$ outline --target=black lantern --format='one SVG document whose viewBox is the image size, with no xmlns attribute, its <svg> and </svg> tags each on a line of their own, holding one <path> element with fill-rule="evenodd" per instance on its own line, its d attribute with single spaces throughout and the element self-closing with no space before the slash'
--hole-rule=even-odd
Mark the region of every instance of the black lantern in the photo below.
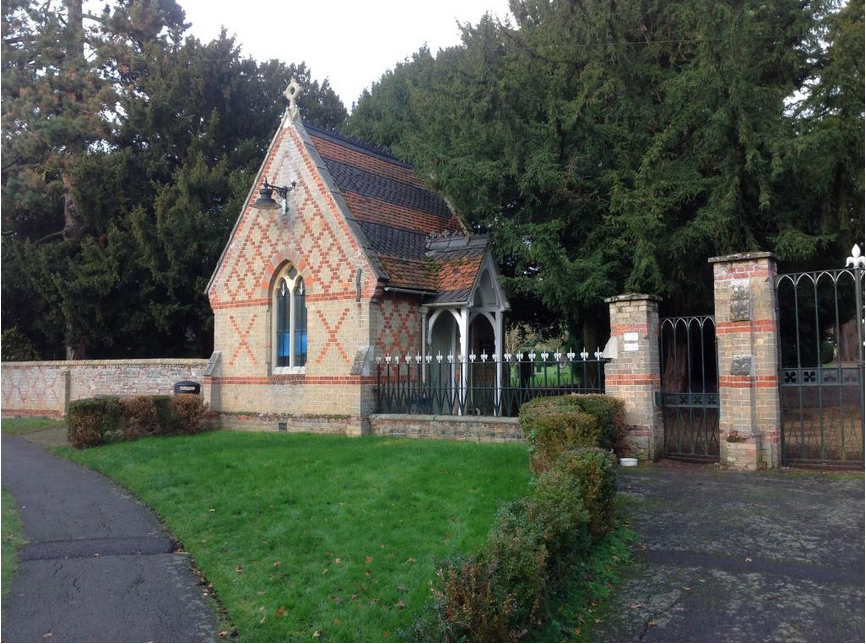
<svg viewBox="0 0 866 644">
<path fill-rule="evenodd" d="M 253 207 L 264 210 L 271 210 L 282 209 L 283 213 L 287 212 L 287 194 L 295 187 L 296 183 L 292 182 L 290 186 L 278 186 L 268 183 L 266 177 L 259 192 L 259 196 L 253 205 Z M 278 204 L 271 196 L 275 190 L 282 200 L 282 205 Z"/>
</svg>

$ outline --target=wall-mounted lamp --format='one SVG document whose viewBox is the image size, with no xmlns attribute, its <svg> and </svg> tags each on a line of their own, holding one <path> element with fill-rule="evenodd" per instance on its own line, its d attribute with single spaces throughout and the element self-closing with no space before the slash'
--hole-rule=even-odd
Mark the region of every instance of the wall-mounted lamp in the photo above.
<svg viewBox="0 0 866 644">
<path fill-rule="evenodd" d="M 287 194 L 296 187 L 296 182 L 293 181 L 290 186 L 277 186 L 268 183 L 267 178 L 265 178 L 258 198 L 253 205 L 254 208 L 266 210 L 272 210 L 281 209 L 283 214 L 287 213 L 288 205 Z M 271 196 L 275 190 L 282 200 L 282 204 L 278 204 Z"/>
</svg>

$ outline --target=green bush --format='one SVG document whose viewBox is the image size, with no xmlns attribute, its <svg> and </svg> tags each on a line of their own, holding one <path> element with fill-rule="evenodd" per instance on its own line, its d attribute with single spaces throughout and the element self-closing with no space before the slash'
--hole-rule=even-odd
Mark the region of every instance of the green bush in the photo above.
<svg viewBox="0 0 866 644">
<path fill-rule="evenodd" d="M 584 412 L 574 401 L 561 398 L 537 398 L 523 405 L 519 417 L 521 428 L 529 446 L 532 470 L 537 474 L 549 469 L 554 458 L 561 452 L 574 447 L 594 447 L 599 445 L 600 433 L 598 420 L 593 416 Z"/>
<path fill-rule="evenodd" d="M 569 396 L 583 411 L 596 417 L 599 423 L 600 434 L 598 447 L 607 450 L 612 450 L 620 457 L 628 451 L 625 442 L 626 432 L 625 411 L 624 404 L 620 399 L 601 394 L 579 394 Z"/>
<path fill-rule="evenodd" d="M 121 419 L 123 414 L 120 400 L 116 398 L 90 398 L 72 402 L 69 406 L 67 438 L 70 443 L 77 448 L 96 446 L 108 442 L 123 439 Z"/>
<path fill-rule="evenodd" d="M 475 554 L 453 560 L 439 569 L 442 591 L 434 591 L 434 608 L 415 630 L 414 637 L 421 640 L 470 641 L 517 641 L 525 635 L 528 628 L 539 623 L 545 614 L 548 598 L 578 557 L 586 553 L 590 543 L 588 533 L 589 516 L 582 503 L 579 486 L 564 473 L 552 470 L 541 475 L 531 496 L 504 505 L 500 510 L 485 545 Z"/>
<path fill-rule="evenodd" d="M 589 532 L 593 540 L 597 541 L 609 532 L 613 526 L 615 513 L 616 487 L 616 460 L 613 454 L 598 448 L 581 448 L 565 451 L 557 457 L 550 472 L 557 472 L 568 480 L 574 481 L 579 488 L 579 494 L 588 513 Z"/>
<path fill-rule="evenodd" d="M 603 395 L 572 395 L 538 398 L 524 404 L 520 411 L 520 424 L 531 453 L 533 471 L 538 474 L 549 469 L 553 460 L 564 450 L 582 447 L 599 447 L 612 450 L 621 455 L 625 450 L 625 423 L 624 406 L 618 399 Z"/>
</svg>

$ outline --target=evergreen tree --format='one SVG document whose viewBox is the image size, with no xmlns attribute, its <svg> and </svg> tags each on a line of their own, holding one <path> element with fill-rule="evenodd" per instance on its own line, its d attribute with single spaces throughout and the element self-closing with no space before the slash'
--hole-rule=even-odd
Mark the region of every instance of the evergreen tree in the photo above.
<svg viewBox="0 0 866 644">
<path fill-rule="evenodd" d="M 120 1 L 99 15 L 85 16 L 88 59 L 57 50 L 58 70 L 39 62 L 50 55 L 38 49 L 59 36 L 75 3 L 48 7 L 53 15 L 35 2 L 21 0 L 3 5 L 3 326 L 15 327 L 45 358 L 66 357 L 140 357 L 206 355 L 212 350 L 212 319 L 204 288 L 285 107 L 282 91 L 294 75 L 307 89 L 299 104 L 306 117 L 336 128 L 346 120 L 346 111 L 328 84 L 313 81 L 306 66 L 271 61 L 261 64 L 242 56 L 238 46 L 223 33 L 209 44 L 184 36 L 183 13 L 174 2 L 139 0 Z M 61 103 L 54 90 L 77 74 L 93 86 L 73 108 Z M 69 212 L 74 212 L 74 233 L 67 225 Z M 84 141 L 77 150 L 70 142 Z"/>
<path fill-rule="evenodd" d="M 479 230 L 490 230 L 513 292 L 567 320 L 572 333 L 595 345 L 589 330 L 606 317 L 602 297 L 629 290 L 664 295 L 666 309 L 689 314 L 711 309 L 711 275 L 705 259 L 712 255 L 758 249 L 776 251 L 783 261 L 799 260 L 827 264 L 823 257 L 843 257 L 863 222 L 862 0 L 840 8 L 836 2 L 786 0 L 707 3 L 701 0 L 603 2 L 599 0 L 515 0 L 511 5 L 516 23 L 499 23 L 486 16 L 476 25 L 464 25 L 462 46 L 440 52 L 434 60 L 425 49 L 387 74 L 358 102 L 347 130 L 389 146 L 416 165 Z M 516 315 L 538 307 L 514 306 Z M 806 155 L 820 156 L 808 168 Z"/>
</svg>

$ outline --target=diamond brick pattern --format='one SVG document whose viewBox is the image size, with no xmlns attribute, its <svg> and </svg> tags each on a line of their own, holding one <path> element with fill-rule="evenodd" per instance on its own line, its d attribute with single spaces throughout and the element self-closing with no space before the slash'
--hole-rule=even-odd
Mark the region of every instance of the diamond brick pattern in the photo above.
<svg viewBox="0 0 866 644">
<path fill-rule="evenodd" d="M 417 303 L 407 299 L 387 299 L 381 302 L 381 324 L 376 343 L 377 352 L 381 355 L 414 355 L 421 351 L 420 334 L 420 317 Z"/>
</svg>

